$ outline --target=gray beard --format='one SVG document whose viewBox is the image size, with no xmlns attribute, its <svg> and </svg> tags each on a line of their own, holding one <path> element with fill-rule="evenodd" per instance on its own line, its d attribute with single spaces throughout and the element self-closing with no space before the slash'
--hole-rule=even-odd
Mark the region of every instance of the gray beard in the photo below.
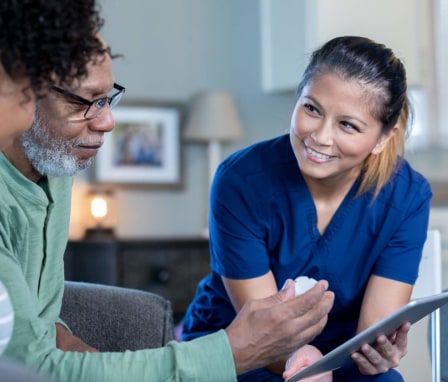
<svg viewBox="0 0 448 382">
<path fill-rule="evenodd" d="M 22 134 L 22 145 L 25 151 L 26 156 L 35 170 L 40 174 L 44 176 L 62 177 L 75 175 L 79 171 L 89 167 L 93 160 L 93 158 L 83 163 L 78 163 L 77 158 L 70 153 L 73 147 L 73 142 L 59 139 L 52 135 L 49 126 L 37 115 L 31 127 L 31 128 Z"/>
</svg>

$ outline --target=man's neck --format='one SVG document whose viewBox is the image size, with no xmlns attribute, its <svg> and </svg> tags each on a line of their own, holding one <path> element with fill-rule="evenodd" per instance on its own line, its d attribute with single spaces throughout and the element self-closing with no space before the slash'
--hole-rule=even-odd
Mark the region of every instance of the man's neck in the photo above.
<svg viewBox="0 0 448 382">
<path fill-rule="evenodd" d="M 20 138 L 16 138 L 14 141 L 3 149 L 2 152 L 12 165 L 16 167 L 23 175 L 33 182 L 37 182 L 41 178 L 41 174 L 38 173 L 32 166 L 25 154 Z"/>
</svg>

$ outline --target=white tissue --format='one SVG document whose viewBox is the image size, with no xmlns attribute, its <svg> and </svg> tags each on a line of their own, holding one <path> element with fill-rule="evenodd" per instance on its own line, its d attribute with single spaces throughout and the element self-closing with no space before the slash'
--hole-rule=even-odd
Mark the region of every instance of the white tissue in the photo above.
<svg viewBox="0 0 448 382">
<path fill-rule="evenodd" d="M 306 292 L 308 290 L 314 286 L 317 282 L 315 279 L 305 276 L 299 276 L 294 280 L 295 284 L 295 294 L 296 296 Z"/>
</svg>

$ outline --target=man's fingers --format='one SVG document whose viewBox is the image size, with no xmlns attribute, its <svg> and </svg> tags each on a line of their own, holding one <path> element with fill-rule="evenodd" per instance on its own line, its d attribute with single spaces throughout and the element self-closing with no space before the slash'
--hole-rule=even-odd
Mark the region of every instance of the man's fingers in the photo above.
<svg viewBox="0 0 448 382">
<path fill-rule="evenodd" d="M 294 280 L 288 279 L 285 283 L 280 292 L 276 293 L 276 294 L 266 298 L 258 300 L 256 302 L 258 308 L 269 307 L 276 304 L 288 301 L 288 303 L 297 307 L 299 314 L 308 311 L 322 299 L 328 288 L 328 283 L 325 279 L 320 281 L 308 291 L 296 297 L 295 294 Z M 298 303 L 299 299 L 301 303 Z"/>
<path fill-rule="evenodd" d="M 335 294 L 327 291 L 328 282 L 320 281 L 315 286 L 305 293 L 295 297 L 294 284 L 293 280 L 289 280 L 282 290 L 274 295 L 263 299 L 248 301 L 239 312 L 234 320 L 226 329 L 234 356 L 237 373 L 239 374 L 254 368 L 266 365 L 287 357 L 298 348 L 307 343 L 322 331 L 327 321 L 327 315 L 333 304 Z"/>
<path fill-rule="evenodd" d="M 323 297 L 326 293 L 328 289 L 328 282 L 325 280 L 321 280 L 314 285 L 314 286 L 304 293 L 296 297 L 295 300 L 300 299 L 302 300 L 304 305 L 306 310 L 311 309 L 314 305 L 318 304 Z"/>
<path fill-rule="evenodd" d="M 313 339 L 322 331 L 326 324 L 328 319 L 328 314 L 332 307 L 334 302 L 334 293 L 327 291 L 328 285 L 327 281 L 321 281 L 308 291 L 301 295 L 284 302 L 282 310 L 285 314 L 282 325 L 285 329 L 289 324 L 291 338 L 296 338 L 296 344 L 301 345 L 307 343 Z"/>
</svg>

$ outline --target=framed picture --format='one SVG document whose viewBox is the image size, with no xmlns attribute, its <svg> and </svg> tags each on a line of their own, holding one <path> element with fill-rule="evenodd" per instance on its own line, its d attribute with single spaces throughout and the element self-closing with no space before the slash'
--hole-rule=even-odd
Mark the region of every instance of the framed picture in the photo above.
<svg viewBox="0 0 448 382">
<path fill-rule="evenodd" d="M 115 122 L 115 129 L 110 133 L 105 134 L 105 141 L 97 156 L 96 163 L 96 181 L 106 183 L 125 183 L 167 186 L 176 186 L 180 184 L 181 172 L 181 156 L 180 137 L 181 109 L 179 104 L 157 103 L 147 103 L 145 104 L 125 104 L 117 106 L 113 111 Z"/>
</svg>

